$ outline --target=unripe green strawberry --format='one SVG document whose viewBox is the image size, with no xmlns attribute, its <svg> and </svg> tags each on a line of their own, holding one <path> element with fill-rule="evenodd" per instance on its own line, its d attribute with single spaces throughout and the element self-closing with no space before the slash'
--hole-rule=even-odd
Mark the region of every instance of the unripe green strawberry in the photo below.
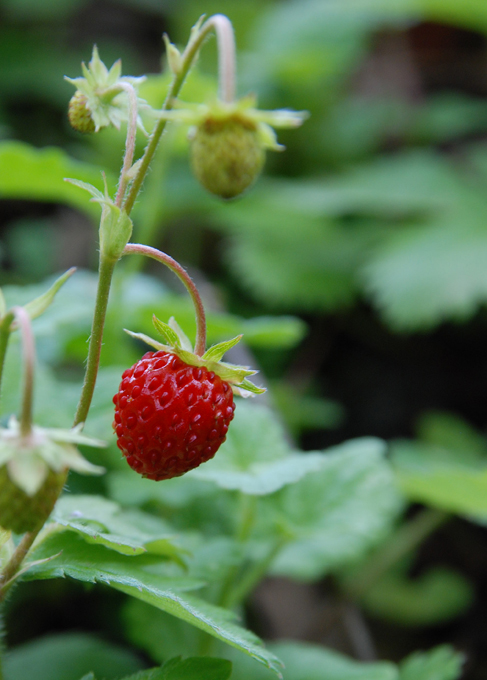
<svg viewBox="0 0 487 680">
<path fill-rule="evenodd" d="M 227 116 L 209 116 L 198 125 L 192 138 L 191 149 L 191 157 L 193 170 L 200 183 L 210 192 L 226 199 L 238 196 L 253 183 L 262 170 L 265 160 L 265 152 L 257 124 L 250 119 L 236 112 Z"/>
<path fill-rule="evenodd" d="M 87 105 L 87 98 L 81 91 L 77 90 L 69 102 L 68 113 L 68 118 L 72 127 L 79 132 L 84 133 L 91 133 L 95 132 L 95 124 L 93 120 L 91 112 Z"/>
<path fill-rule="evenodd" d="M 64 472 L 49 471 L 41 487 L 31 496 L 18 487 L 11 479 L 8 473 L 7 466 L 3 465 L 0 469 L 0 526 L 19 534 L 35 530 L 39 525 L 44 523 L 51 512 L 64 484 L 65 478 Z"/>
</svg>

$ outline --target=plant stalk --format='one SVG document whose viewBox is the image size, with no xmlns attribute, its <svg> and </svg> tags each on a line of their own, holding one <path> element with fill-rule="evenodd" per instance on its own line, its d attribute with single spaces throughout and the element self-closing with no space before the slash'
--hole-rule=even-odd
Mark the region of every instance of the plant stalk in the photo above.
<svg viewBox="0 0 487 680">
<path fill-rule="evenodd" d="M 195 308 L 196 318 L 196 329 L 195 352 L 198 356 L 204 355 L 206 344 L 206 319 L 203 304 L 198 291 L 194 283 L 188 274 L 180 264 L 168 255 L 154 248 L 145 245 L 128 243 L 123 251 L 123 255 L 130 254 L 144 255 L 157 261 L 167 266 L 172 272 L 176 274 L 186 288 L 192 299 Z"/>
<path fill-rule="evenodd" d="M 83 386 L 74 421 L 74 426 L 85 422 L 90 408 L 95 386 L 98 370 L 102 345 L 103 331 L 111 283 L 114 269 L 116 262 L 103 256 L 102 252 L 100 255 L 99 276 L 97 293 L 91 334 L 89 344 L 87 362 Z"/>
<path fill-rule="evenodd" d="M 7 592 L 10 586 L 10 582 L 18 571 L 23 561 L 42 527 L 42 523 L 37 530 L 25 533 L 9 561 L 0 576 L 0 604 L 4 600 Z"/>
<path fill-rule="evenodd" d="M 211 17 L 192 35 L 181 57 L 181 66 L 179 70 L 174 76 L 161 110 L 166 111 L 171 110 L 185 80 L 201 46 L 211 31 L 215 30 L 217 35 L 219 52 L 219 65 L 220 95 L 223 101 L 233 101 L 235 88 L 235 48 L 232 25 L 225 15 L 218 14 Z M 125 212 L 130 215 L 150 164 L 167 123 L 165 119 L 160 119 L 156 124 L 151 134 L 138 171 L 123 205 Z"/>
<path fill-rule="evenodd" d="M 20 424 L 20 432 L 23 437 L 28 437 L 32 431 L 32 412 L 35 364 L 35 342 L 29 315 L 23 307 L 18 306 L 12 308 L 12 312 L 15 316 L 22 334 L 23 355 L 24 367 L 24 385 L 22 397 L 22 406 Z"/>
<path fill-rule="evenodd" d="M 129 118 L 127 124 L 127 131 L 126 144 L 123 165 L 120 176 L 118 189 L 115 204 L 120 208 L 122 204 L 128 184 L 129 180 L 128 174 L 132 166 L 135 149 L 137 126 L 138 106 L 137 99 L 137 95 L 133 86 L 128 83 L 123 83 L 122 85 L 128 96 L 129 104 Z"/>
</svg>

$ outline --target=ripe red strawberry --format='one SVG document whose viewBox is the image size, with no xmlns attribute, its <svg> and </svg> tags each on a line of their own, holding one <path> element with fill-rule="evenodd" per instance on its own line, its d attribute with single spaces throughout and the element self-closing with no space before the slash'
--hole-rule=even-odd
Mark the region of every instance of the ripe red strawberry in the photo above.
<svg viewBox="0 0 487 680">
<path fill-rule="evenodd" d="M 240 394 L 244 391 L 258 394 L 264 392 L 246 379 L 256 371 L 219 361 L 223 355 L 240 340 L 241 336 L 208 349 L 202 357 L 191 352 L 191 345 L 173 318 L 168 326 L 154 317 L 154 325 L 168 343 L 164 345 L 144 335 L 129 333 L 160 350 L 146 353 L 136 364 L 123 373 L 119 390 L 114 397 L 115 415 L 113 426 L 117 436 L 117 443 L 133 470 L 150 479 L 157 481 L 179 476 L 212 458 L 225 440 L 228 427 L 234 416 L 233 390 Z"/>
<path fill-rule="evenodd" d="M 146 353 L 134 366 L 124 372 L 118 393 L 114 396 L 115 410 L 114 428 L 118 438 L 118 445 L 132 468 L 144 476 L 157 481 L 179 476 L 212 458 L 225 439 L 229 424 L 234 416 L 235 405 L 230 385 L 205 367 L 190 366 L 170 352 L 160 351 Z"/>
</svg>

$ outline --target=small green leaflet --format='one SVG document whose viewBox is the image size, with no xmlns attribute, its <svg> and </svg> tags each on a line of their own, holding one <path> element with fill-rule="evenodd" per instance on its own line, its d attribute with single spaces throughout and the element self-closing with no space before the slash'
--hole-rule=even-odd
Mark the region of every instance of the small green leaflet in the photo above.
<svg viewBox="0 0 487 680">
<path fill-rule="evenodd" d="M 91 194 L 93 198 L 96 198 L 101 200 L 105 200 L 104 194 L 92 185 L 88 183 L 78 180 L 70 178 L 65 178 L 64 182 L 66 182 L 84 190 Z"/>
</svg>

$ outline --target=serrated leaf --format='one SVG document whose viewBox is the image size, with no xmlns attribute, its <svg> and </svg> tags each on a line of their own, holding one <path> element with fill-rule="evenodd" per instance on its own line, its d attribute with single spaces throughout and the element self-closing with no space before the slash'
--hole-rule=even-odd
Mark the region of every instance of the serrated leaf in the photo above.
<svg viewBox="0 0 487 680">
<path fill-rule="evenodd" d="M 46 537 L 30 555 L 32 560 L 39 561 L 58 553 L 59 556 L 47 563 L 35 564 L 25 575 L 26 580 L 70 577 L 81 581 L 94 583 L 99 582 L 115 587 L 132 586 L 156 593 L 163 597 L 162 593 L 171 592 L 171 593 L 197 589 L 203 585 L 201 581 L 179 575 L 180 567 L 155 555 L 147 554 L 132 556 L 128 556 L 102 546 L 89 543 L 77 533 L 67 531 L 55 533 Z"/>
<path fill-rule="evenodd" d="M 51 517 L 53 521 L 79 534 L 89 543 L 98 544 L 125 555 L 138 555 L 146 552 L 161 555 L 180 561 L 184 552 L 178 545 L 174 535 L 163 521 L 140 511 L 124 511 L 118 504 L 98 496 L 78 495 L 66 494 L 59 499 Z"/>
<path fill-rule="evenodd" d="M 180 340 L 176 331 L 167 324 L 158 319 L 154 314 L 152 320 L 155 329 L 164 339 L 170 347 L 181 349 L 181 345 Z"/>
<path fill-rule="evenodd" d="M 370 662 L 359 662 L 335 651 L 318 645 L 304 642 L 280 642 L 269 645 L 275 654 L 281 658 L 285 666 L 285 680 L 399 680 L 397 668 L 394 664 L 386 661 Z M 233 654 L 232 659 L 234 666 L 231 680 L 271 680 L 271 674 L 242 656 Z"/>
<path fill-rule="evenodd" d="M 135 654 L 123 647 L 109 643 L 94 636 L 82 633 L 63 633 L 43 637 L 17 646 L 9 652 L 2 663 L 5 676 L 9 680 L 31 680 L 35 676 L 36 680 L 77 680 L 81 677 L 92 678 L 96 676 L 108 680 L 115 680 L 128 672 L 134 673 L 143 666 L 142 662 Z"/>
<path fill-rule="evenodd" d="M 272 493 L 286 485 L 294 483 L 310 472 L 320 469 L 323 459 L 322 454 L 300 454 L 293 452 L 275 415 L 266 407 L 245 402 L 238 402 L 234 418 L 227 434 L 227 438 L 215 458 L 190 473 L 191 477 L 214 482 L 223 489 L 238 490 L 250 495 L 263 495 Z"/>
<path fill-rule="evenodd" d="M 117 553 L 100 546 L 89 545 L 81 538 L 68 532 L 51 536 L 44 541 L 32 553 L 32 559 L 40 559 L 62 550 L 62 554 L 50 563 L 36 566 L 25 575 L 28 580 L 69 576 L 85 582 L 101 582 L 176 616 L 227 643 L 243 651 L 273 670 L 280 676 L 280 663 L 276 657 L 265 649 L 259 639 L 252 633 L 236 624 L 234 616 L 226 610 L 213 606 L 198 598 L 181 595 L 182 591 L 198 588 L 201 584 L 185 577 L 169 576 L 170 568 L 159 559 L 149 555 L 129 557 Z"/>
<path fill-rule="evenodd" d="M 464 656 L 456 651 L 451 647 L 446 645 L 435 648 L 427 652 L 416 652 L 409 657 L 400 664 L 400 669 L 399 680 L 457 680 L 461 677 L 464 660 Z"/>
<path fill-rule="evenodd" d="M 226 352 L 239 343 L 243 336 L 244 335 L 240 335 L 230 340 L 226 341 L 215 345 L 211 347 L 203 354 L 202 359 L 207 360 L 211 360 L 216 362 L 220 361 Z"/>
<path fill-rule="evenodd" d="M 262 500 L 262 508 L 259 514 L 259 531 L 263 536 L 274 535 L 282 536 L 283 531 L 288 538 L 288 542 L 276 559 L 271 571 L 276 574 L 307 581 L 319 578 L 331 570 L 357 559 L 386 536 L 402 507 L 403 502 L 397 491 L 392 471 L 384 457 L 385 447 L 383 441 L 373 438 L 365 438 L 350 441 L 324 452 L 321 469 L 306 475 L 299 481 Z"/>
</svg>

